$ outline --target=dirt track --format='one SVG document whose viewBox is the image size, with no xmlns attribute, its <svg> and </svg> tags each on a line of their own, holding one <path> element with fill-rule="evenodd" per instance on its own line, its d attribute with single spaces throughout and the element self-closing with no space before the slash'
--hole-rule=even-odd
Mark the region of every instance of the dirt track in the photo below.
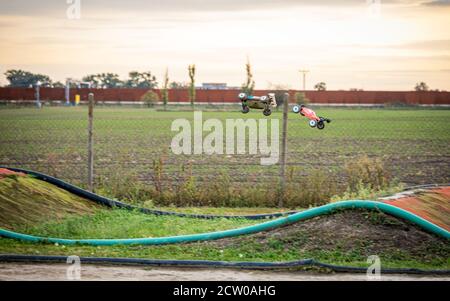
<svg viewBox="0 0 450 301">
<path fill-rule="evenodd" d="M 281 281 L 340 281 L 369 280 L 365 274 L 317 274 L 302 272 L 284 272 L 256 271 L 224 269 L 203 269 L 181 268 L 149 268 L 126 266 L 113 266 L 83 265 L 81 269 L 81 280 L 120 281 L 128 280 L 133 281 L 206 281 L 272 281 L 276 280 Z M 67 276 L 67 269 L 69 265 L 63 264 L 33 264 L 11 263 L 0 263 L 0 281 L 23 280 L 27 281 L 38 280 L 61 281 L 68 280 Z M 409 275 L 382 275 L 381 280 L 388 281 L 396 281 L 411 280 L 422 281 L 439 280 L 450 281 L 450 277 L 421 276 Z"/>
</svg>

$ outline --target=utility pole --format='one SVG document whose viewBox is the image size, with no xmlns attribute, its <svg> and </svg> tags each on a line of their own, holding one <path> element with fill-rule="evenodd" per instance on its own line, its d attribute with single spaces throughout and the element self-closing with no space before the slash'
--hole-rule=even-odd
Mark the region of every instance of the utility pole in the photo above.
<svg viewBox="0 0 450 301">
<path fill-rule="evenodd" d="M 306 77 L 307 73 L 311 72 L 308 70 L 299 70 L 300 73 L 302 73 L 303 79 L 303 91 L 306 91 Z"/>
</svg>

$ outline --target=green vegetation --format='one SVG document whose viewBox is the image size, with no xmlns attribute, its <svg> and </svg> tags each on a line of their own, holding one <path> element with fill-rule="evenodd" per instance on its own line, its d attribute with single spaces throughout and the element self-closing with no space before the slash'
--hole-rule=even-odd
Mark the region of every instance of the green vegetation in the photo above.
<svg viewBox="0 0 450 301">
<path fill-rule="evenodd" d="M 147 107 L 152 107 L 160 100 L 158 94 L 155 92 L 151 90 L 149 90 L 141 97 L 141 101 L 143 101 Z"/>
<path fill-rule="evenodd" d="M 320 82 L 318 83 L 314 86 L 314 88 L 315 90 L 320 91 L 325 91 L 327 90 L 327 86 L 325 82 Z"/>
<path fill-rule="evenodd" d="M 99 206 L 91 202 L 76 196 L 62 189 L 60 189 L 51 184 L 28 177 L 18 176 L 9 176 L 0 180 L 0 227 L 10 228 L 11 229 L 18 225 L 25 226 L 48 220 L 50 218 L 56 223 L 68 215 L 75 214 L 79 215 L 84 214 L 92 214 Z"/>
<path fill-rule="evenodd" d="M 255 82 L 253 79 L 253 74 L 251 69 L 252 69 L 249 58 L 247 58 L 247 62 L 245 66 L 246 74 L 246 82 L 242 84 L 241 88 L 242 92 L 247 94 L 248 95 L 252 95 L 255 86 Z"/>
<path fill-rule="evenodd" d="M 214 241 L 176 245 L 154 246 L 116 246 L 108 247 L 66 246 L 47 244 L 32 244 L 0 238 L 0 253 L 96 256 L 166 259 L 196 259 L 242 261 L 284 261 L 311 258 L 330 263 L 360 266 L 366 266 L 367 255 L 377 254 L 381 259 L 384 267 L 412 267 L 428 269 L 448 269 L 450 265 L 450 248 L 447 241 L 426 233 L 419 229 L 402 221 L 379 212 L 359 210 L 343 211 L 264 232 Z M 0 220 L 2 228 L 6 223 L 8 228 L 17 232 L 41 236 L 77 239 L 96 238 L 129 238 L 158 237 L 209 232 L 243 227 L 261 222 L 252 220 L 237 219 L 221 219 L 207 220 L 166 216 L 145 215 L 139 212 L 99 207 L 44 182 L 28 177 L 14 175 L 7 176 L 0 180 Z M 274 208 L 179 208 L 168 207 L 159 209 L 202 214 L 234 215 L 241 214 L 252 214 L 273 212 Z"/>
<path fill-rule="evenodd" d="M 22 70 L 10 69 L 5 72 L 4 74 L 6 78 L 9 82 L 8 86 L 13 87 L 24 87 L 29 88 L 27 87 L 33 86 L 40 82 L 45 86 L 52 83 L 51 79 L 47 75 L 39 74 L 34 74 L 30 72 Z"/>
<path fill-rule="evenodd" d="M 196 98 L 195 78 L 196 68 L 195 64 L 188 66 L 188 72 L 190 80 L 189 87 L 189 99 L 192 109 L 194 106 L 194 105 Z"/>
<path fill-rule="evenodd" d="M 153 109 L 99 107 L 95 110 L 95 159 L 96 191 L 101 194 L 146 207 L 193 213 L 220 214 L 242 214 L 265 213 L 319 205 L 329 201 L 352 198 L 372 198 L 400 190 L 403 182 L 420 184 L 450 181 L 445 159 L 450 155 L 450 110 L 397 108 L 385 109 L 355 109 L 317 108 L 318 114 L 332 118 L 333 122 L 323 131 L 309 128 L 306 119 L 290 113 L 288 136 L 289 162 L 286 204 L 288 208 L 274 209 L 278 166 L 260 166 L 258 156 L 240 155 L 208 155 L 175 156 L 169 148 L 173 134 L 170 130 L 171 122 L 177 118 L 193 119 L 192 112 L 158 112 Z M 218 241 L 177 245 L 107 247 L 63 246 L 24 243 L 0 238 L 0 253 L 73 255 L 175 259 L 196 259 L 258 261 L 280 261 L 312 258 L 330 263 L 366 266 L 367 255 L 379 255 L 384 267 L 450 268 L 450 252 L 448 243 L 395 219 L 376 213 L 357 212 L 352 215 L 334 214 L 269 232 Z M 0 215 L 3 227 L 32 234 L 74 238 L 102 238 L 153 237 L 197 233 L 235 228 L 255 223 L 247 220 L 203 220 L 145 215 L 135 212 L 100 208 L 43 182 L 30 178 L 8 177 L 0 181 Z M 29 108 L 0 110 L 0 161 L 7 165 L 34 169 L 80 185 L 86 182 L 87 108 L 44 107 L 41 111 Z M 203 119 L 216 118 L 223 121 L 227 118 L 263 118 L 259 111 L 243 115 L 237 112 L 203 112 Z M 275 111 L 270 118 L 281 118 L 281 114 Z"/>
<path fill-rule="evenodd" d="M 162 259 L 185 259 L 239 261 L 286 261 L 310 258 L 333 264 L 360 266 L 367 266 L 366 260 L 369 255 L 377 254 L 381 259 L 383 267 L 407 267 L 429 269 L 450 269 L 450 248 L 447 242 L 424 233 L 396 219 L 374 212 L 356 212 L 338 213 L 275 230 L 251 235 L 214 241 L 175 245 L 153 246 L 117 246 L 105 247 L 69 246 L 46 244 L 32 244 L 0 238 L 0 253 L 59 255 L 99 256 Z M 28 233 L 73 238 L 135 237 L 173 235 L 225 229 L 245 225 L 250 221 L 226 220 L 203 221 L 170 217 L 145 216 L 138 213 L 119 210 L 104 211 L 85 217 L 70 217 L 59 223 L 43 223 L 36 226 L 19 229 Z M 404 242 L 393 237 L 406 235 L 404 231 L 409 231 Z M 358 231 L 347 232 L 349 227 Z"/>
<path fill-rule="evenodd" d="M 170 131 L 171 123 L 174 119 L 185 118 L 192 121 L 193 112 L 160 112 L 135 108 L 102 107 L 98 106 L 95 111 L 94 125 L 96 190 L 102 194 L 131 202 L 145 203 L 149 206 L 212 206 L 271 207 L 275 205 L 272 195 L 274 183 L 278 183 L 279 166 L 261 166 L 259 156 L 241 155 L 204 155 L 176 156 L 169 149 L 174 132 Z M 410 184 L 443 183 L 450 181 L 445 159 L 450 155 L 450 110 L 436 109 L 358 109 L 316 108 L 317 113 L 334 119 L 323 132 L 309 128 L 306 119 L 294 114 L 289 114 L 288 140 L 290 176 L 292 189 L 290 207 L 306 207 L 310 204 L 317 205 L 347 191 L 348 175 L 345 167 L 364 155 L 382 162 L 390 183 L 404 182 Z M 83 107 L 74 108 L 46 107 L 39 111 L 31 108 L 0 110 L 0 160 L 5 165 L 34 169 L 82 186 L 86 183 L 86 172 L 87 110 Z M 227 118 L 263 118 L 260 112 L 251 112 L 246 115 L 236 112 L 203 112 L 203 119 L 216 118 L 223 121 Z M 156 198 L 154 190 L 164 190 L 167 195 L 162 198 Z M 274 112 L 271 118 L 281 118 L 281 113 Z M 351 193 L 360 189 L 356 185 Z"/>
<path fill-rule="evenodd" d="M 108 209 L 99 209 L 94 214 L 81 216 L 73 215 L 59 221 L 50 221 L 31 226 L 20 227 L 14 228 L 19 232 L 40 236 L 68 238 L 134 238 L 171 236 L 209 232 L 231 229 L 251 225 L 260 222 L 242 219 L 218 219 L 210 220 L 185 218 L 170 216 L 161 216 L 151 215 L 119 209 L 112 210 Z"/>
<path fill-rule="evenodd" d="M 268 262 L 291 261 L 308 258 L 312 258 L 326 263 L 362 267 L 368 267 L 366 253 L 356 250 L 348 252 L 337 249 L 333 251 L 313 251 L 303 252 L 291 248 L 287 251 L 282 249 L 282 245 L 273 240 L 269 249 L 262 252 L 259 249 L 260 245 L 255 243 L 231 248 L 209 247 L 202 243 L 195 243 L 187 245 L 176 245 L 154 246 L 149 247 L 141 246 L 125 247 L 127 246 L 103 247 L 74 246 L 35 244 L 20 242 L 7 239 L 0 239 L 0 253 L 9 254 L 52 255 L 63 255 L 67 256 L 74 255 L 88 257 L 121 257 L 155 259 L 186 260 L 250 261 Z M 450 261 L 447 248 L 443 256 L 425 255 L 424 261 L 401 250 L 390 250 L 380 256 L 383 268 L 408 268 L 431 269 L 450 269 Z M 441 251 L 442 245 L 431 245 L 430 249 L 436 248 Z"/>
<path fill-rule="evenodd" d="M 310 101 L 306 96 L 304 92 L 296 92 L 295 95 L 295 100 L 296 104 L 302 105 L 300 104 L 307 105 L 311 102 Z"/>
<path fill-rule="evenodd" d="M 161 90 L 161 95 L 163 103 L 164 109 L 165 111 L 169 100 L 169 81 L 168 68 L 166 68 L 165 75 L 164 74 L 163 84 Z"/>
</svg>

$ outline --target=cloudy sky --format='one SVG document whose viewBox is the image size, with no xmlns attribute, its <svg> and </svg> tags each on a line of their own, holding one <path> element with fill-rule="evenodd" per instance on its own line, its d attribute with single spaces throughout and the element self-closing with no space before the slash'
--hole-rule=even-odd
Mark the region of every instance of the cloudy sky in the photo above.
<svg viewBox="0 0 450 301">
<path fill-rule="evenodd" d="M 130 70 L 151 71 L 160 79 L 168 67 L 171 80 L 187 81 L 187 66 L 193 63 L 197 65 L 197 82 L 225 82 L 232 86 L 239 85 L 245 80 L 244 65 L 248 56 L 252 62 L 257 88 L 266 88 L 271 85 L 283 85 L 294 89 L 302 87 L 299 69 L 308 69 L 307 89 L 320 81 L 326 82 L 329 89 L 361 88 L 367 90 L 411 90 L 417 81 L 426 81 L 431 88 L 450 90 L 450 0 L 380 0 L 369 0 L 370 4 L 365 0 L 327 0 L 323 1 L 291 0 L 47 0 L 32 1 L 17 0 L 0 0 L 0 84 L 7 84 L 3 74 L 7 69 L 18 68 L 50 75 L 55 80 L 63 80 L 67 77 L 80 78 L 88 73 L 114 72 L 125 78 Z M 75 11 L 69 2 L 81 2 L 81 14 L 79 19 L 73 19 Z"/>
</svg>

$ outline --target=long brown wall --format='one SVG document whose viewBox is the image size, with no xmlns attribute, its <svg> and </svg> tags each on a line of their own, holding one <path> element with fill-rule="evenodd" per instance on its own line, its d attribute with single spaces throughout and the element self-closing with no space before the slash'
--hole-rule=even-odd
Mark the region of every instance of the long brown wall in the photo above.
<svg viewBox="0 0 450 301">
<path fill-rule="evenodd" d="M 312 103 L 325 104 L 383 104 L 390 103 L 423 104 L 450 105 L 450 92 L 436 92 L 432 91 L 428 92 L 404 91 L 306 91 L 306 95 Z M 71 99 L 73 100 L 75 94 L 79 94 L 82 100 L 86 100 L 90 92 L 94 93 L 96 101 L 139 101 L 141 97 L 147 90 L 145 89 L 71 89 Z M 220 102 L 229 103 L 238 101 L 237 95 L 241 92 L 238 90 L 197 90 L 196 95 L 196 102 Z M 0 100 L 5 101 L 31 101 L 35 99 L 35 91 L 31 88 L 0 88 Z M 40 93 L 41 100 L 48 101 L 57 101 L 65 100 L 65 92 L 64 88 L 41 88 Z M 188 102 L 188 90 L 169 90 L 169 96 L 170 102 Z M 263 95 L 271 91 L 266 90 L 256 90 L 254 95 Z M 295 93 L 300 91 L 291 90 L 289 93 L 293 102 Z M 160 90 L 155 90 L 156 93 L 160 94 Z"/>
</svg>

